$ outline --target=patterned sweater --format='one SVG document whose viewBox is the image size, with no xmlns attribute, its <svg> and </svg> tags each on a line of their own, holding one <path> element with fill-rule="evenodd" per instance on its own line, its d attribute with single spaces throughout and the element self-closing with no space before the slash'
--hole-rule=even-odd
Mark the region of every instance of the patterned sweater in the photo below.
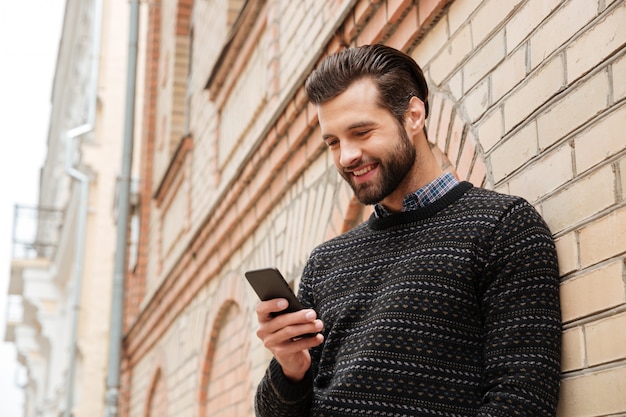
<svg viewBox="0 0 626 417">
<path fill-rule="evenodd" d="M 313 363 L 304 381 L 291 384 L 283 375 L 279 364 L 273 359 L 258 388 L 255 403 L 257 415 L 264 417 L 315 416 L 376 416 L 469 417 L 554 416 L 559 392 L 561 328 L 559 298 L 559 279 L 555 249 L 549 230 L 535 209 L 523 199 L 472 187 L 468 182 L 462 182 L 440 199 L 427 207 L 382 218 L 374 216 L 356 228 L 317 247 L 310 256 L 301 280 L 299 296 L 304 304 L 315 309 L 324 324 L 325 343 L 311 351 Z"/>
</svg>

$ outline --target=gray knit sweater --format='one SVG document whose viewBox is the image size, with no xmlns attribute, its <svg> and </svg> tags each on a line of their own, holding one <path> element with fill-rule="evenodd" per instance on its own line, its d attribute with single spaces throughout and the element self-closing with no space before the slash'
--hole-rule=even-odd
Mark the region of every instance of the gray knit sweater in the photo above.
<svg viewBox="0 0 626 417">
<path fill-rule="evenodd" d="M 313 251 L 302 276 L 299 295 L 304 304 L 315 309 L 324 324 L 325 343 L 311 351 L 313 363 L 304 381 L 294 384 L 286 380 L 277 362 L 273 359 L 258 388 L 255 405 L 258 417 L 311 416 L 379 416 L 468 417 L 555 416 L 559 388 L 561 324 L 559 302 L 559 280 L 556 255 L 550 232 L 536 210 L 523 199 L 473 187 L 464 181 L 434 203 L 424 208 L 383 218 L 372 217 L 360 226 L 319 246 Z"/>
</svg>

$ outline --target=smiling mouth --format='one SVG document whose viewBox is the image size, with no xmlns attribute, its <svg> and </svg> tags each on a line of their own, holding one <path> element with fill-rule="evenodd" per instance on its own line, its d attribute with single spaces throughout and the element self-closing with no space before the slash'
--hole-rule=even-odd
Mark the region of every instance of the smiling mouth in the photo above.
<svg viewBox="0 0 626 417">
<path fill-rule="evenodd" d="M 352 175 L 358 177 L 363 175 L 371 171 L 372 170 L 376 167 L 376 164 L 371 164 L 357 170 L 352 171 Z"/>
</svg>

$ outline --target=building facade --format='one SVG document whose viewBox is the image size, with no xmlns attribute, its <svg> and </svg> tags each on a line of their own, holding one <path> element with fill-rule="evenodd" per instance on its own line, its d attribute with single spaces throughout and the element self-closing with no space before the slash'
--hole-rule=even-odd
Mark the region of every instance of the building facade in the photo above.
<svg viewBox="0 0 626 417">
<path fill-rule="evenodd" d="M 358 204 L 337 174 L 321 140 L 315 108 L 307 102 L 303 89 L 304 79 L 321 58 L 346 46 L 383 43 L 410 53 L 424 69 L 432 91 L 428 135 L 443 166 L 478 186 L 525 197 L 542 213 L 554 235 L 560 259 L 563 329 L 562 386 L 559 417 L 623 415 L 626 411 L 626 285 L 624 280 L 626 252 L 626 69 L 626 3 L 621 0 L 302 0 L 153 0 L 147 3 L 145 92 L 142 119 L 141 187 L 138 217 L 140 227 L 138 252 L 127 281 L 121 414 L 125 416 L 253 416 L 253 394 L 271 356 L 254 335 L 256 298 L 242 276 L 249 269 L 276 265 L 295 287 L 308 255 L 315 245 L 354 226 L 368 216 L 371 209 Z"/>
<path fill-rule="evenodd" d="M 115 240 L 115 192 L 121 159 L 128 30 L 128 7 L 126 3 L 95 0 L 67 0 L 51 99 L 51 110 L 46 157 L 41 173 L 38 208 L 17 208 L 14 246 L 9 291 L 11 301 L 5 338 L 15 343 L 19 360 L 27 371 L 24 417 L 103 416 Z"/>
</svg>

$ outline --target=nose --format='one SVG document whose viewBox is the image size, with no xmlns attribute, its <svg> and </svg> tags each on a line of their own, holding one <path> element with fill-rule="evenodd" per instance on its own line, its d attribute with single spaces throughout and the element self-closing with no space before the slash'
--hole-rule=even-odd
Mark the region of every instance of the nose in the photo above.
<svg viewBox="0 0 626 417">
<path fill-rule="evenodd" d="M 355 144 L 348 140 L 344 140 L 341 144 L 339 163 L 344 168 L 349 168 L 357 165 L 361 158 L 362 153 L 360 148 Z"/>
</svg>

